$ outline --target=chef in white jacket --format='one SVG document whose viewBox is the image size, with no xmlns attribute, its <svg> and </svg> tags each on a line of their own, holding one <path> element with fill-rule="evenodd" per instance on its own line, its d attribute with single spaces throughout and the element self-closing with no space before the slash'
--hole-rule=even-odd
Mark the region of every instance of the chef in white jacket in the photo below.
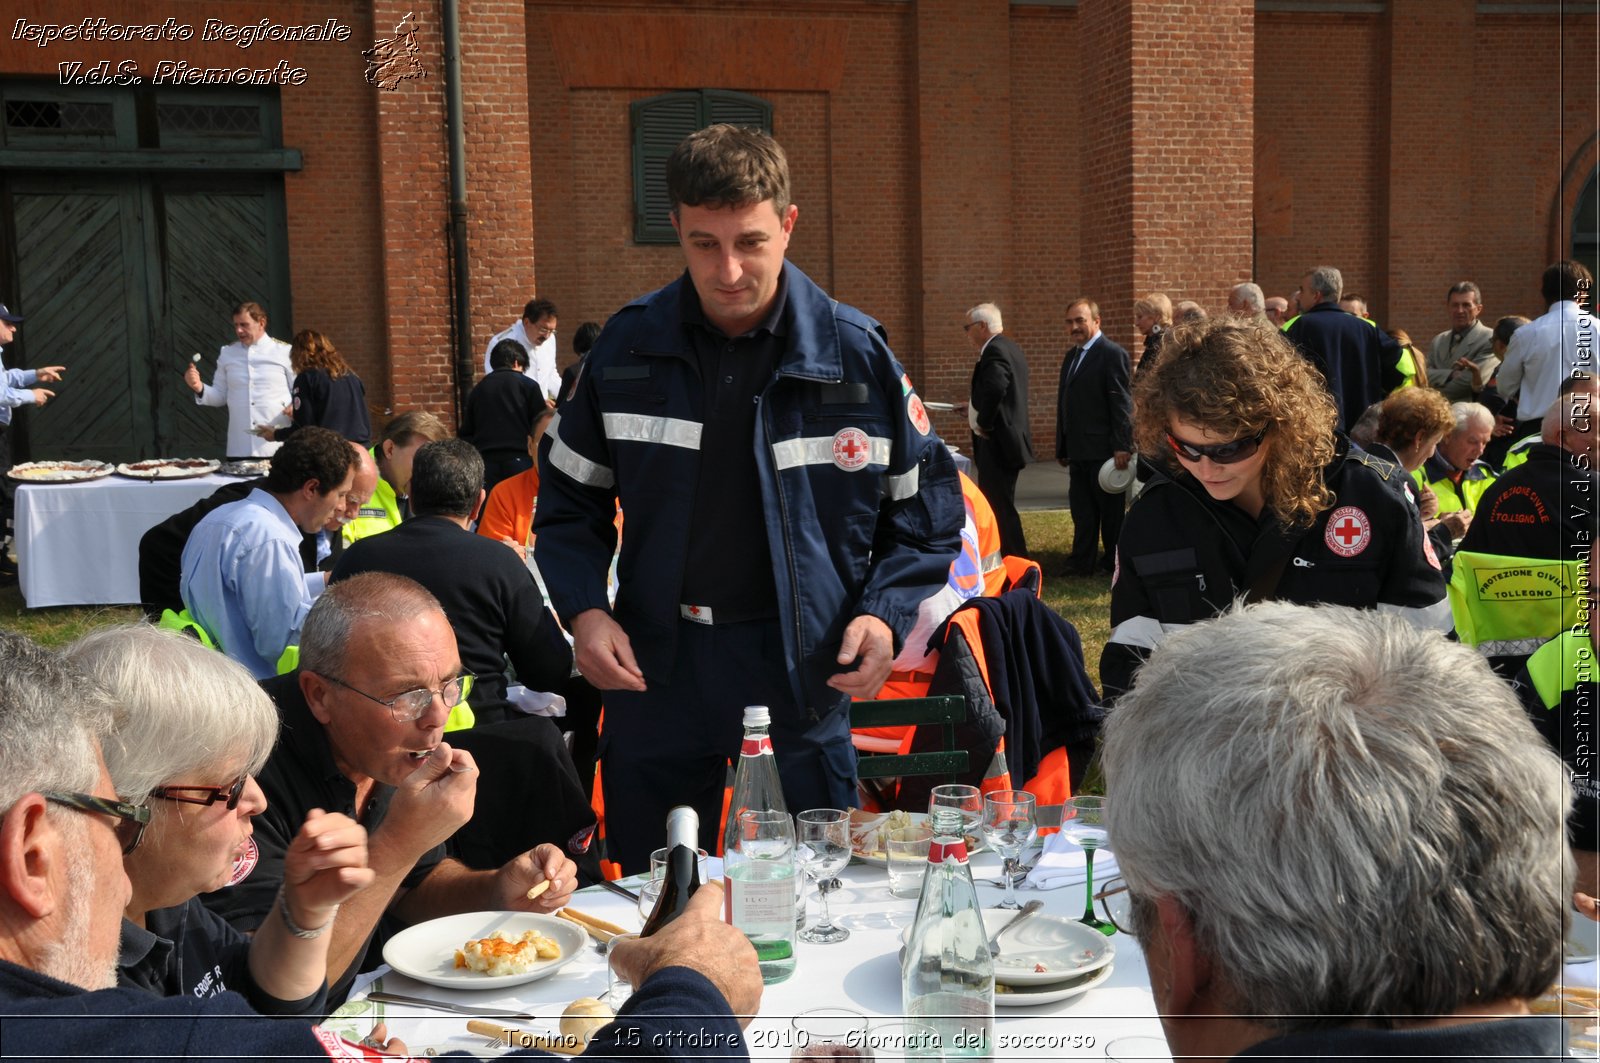
<svg viewBox="0 0 1600 1063">
<path fill-rule="evenodd" d="M 229 412 L 226 453 L 230 459 L 268 457 L 281 445 L 261 438 L 252 431 L 255 426 L 281 419 L 291 402 L 294 376 L 290 363 L 290 345 L 266 335 L 268 317 L 258 303 L 244 302 L 234 308 L 232 319 L 237 341 L 220 349 L 213 385 L 204 385 L 194 364 L 185 371 L 185 381 L 202 406 L 226 406 Z"/>
</svg>

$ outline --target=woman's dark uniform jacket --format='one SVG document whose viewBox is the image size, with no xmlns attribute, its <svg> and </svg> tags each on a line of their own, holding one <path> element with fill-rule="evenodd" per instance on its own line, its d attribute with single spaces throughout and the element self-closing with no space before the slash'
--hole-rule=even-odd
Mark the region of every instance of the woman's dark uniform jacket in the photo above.
<svg viewBox="0 0 1600 1063">
<path fill-rule="evenodd" d="M 1173 627 L 1213 618 L 1259 582 L 1264 586 L 1258 595 L 1301 604 L 1326 603 L 1403 612 L 1421 625 L 1451 629 L 1443 577 L 1417 515 L 1374 466 L 1392 466 L 1352 449 L 1342 436 L 1322 478 L 1337 498 L 1305 531 L 1287 530 L 1269 510 L 1256 521 L 1231 502 L 1215 502 L 1193 476 L 1163 467 L 1143 489 L 1129 513 L 1119 544 L 1111 605 L 1112 633 L 1101 657 L 1101 679 L 1108 701 L 1129 688 L 1137 668 Z M 1281 565 L 1274 592 L 1270 572 Z"/>
</svg>

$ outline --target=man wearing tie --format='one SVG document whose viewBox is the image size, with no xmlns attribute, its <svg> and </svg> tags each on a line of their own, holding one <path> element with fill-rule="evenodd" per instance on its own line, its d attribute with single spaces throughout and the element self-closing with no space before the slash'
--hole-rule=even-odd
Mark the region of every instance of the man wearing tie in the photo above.
<svg viewBox="0 0 1600 1063">
<path fill-rule="evenodd" d="M 1127 351 L 1101 333 L 1099 308 L 1090 298 L 1078 298 L 1068 305 L 1067 324 L 1073 345 L 1062 363 L 1057 402 L 1056 454 L 1058 462 L 1069 469 L 1068 503 L 1074 526 L 1074 537 L 1066 575 L 1088 576 L 1095 571 L 1097 537 L 1103 541 L 1106 550 L 1099 567 L 1106 572 L 1114 570 L 1116 546 L 1125 513 L 1125 495 L 1106 492 L 1099 486 L 1098 471 L 1107 458 L 1113 458 L 1118 469 L 1126 468 L 1131 458 L 1131 427 L 1130 360 Z"/>
</svg>

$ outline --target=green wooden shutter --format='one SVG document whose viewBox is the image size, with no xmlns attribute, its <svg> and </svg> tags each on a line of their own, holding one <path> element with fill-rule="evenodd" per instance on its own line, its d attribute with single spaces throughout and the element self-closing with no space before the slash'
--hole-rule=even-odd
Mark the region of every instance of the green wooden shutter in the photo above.
<svg viewBox="0 0 1600 1063">
<path fill-rule="evenodd" d="M 629 106 L 633 138 L 634 238 L 637 243 L 676 243 L 676 235 L 670 223 L 671 200 L 667 191 L 665 170 L 668 157 L 685 136 L 717 122 L 756 127 L 771 132 L 772 105 L 754 96 L 726 90 L 699 90 L 665 94 L 634 102 Z"/>
</svg>

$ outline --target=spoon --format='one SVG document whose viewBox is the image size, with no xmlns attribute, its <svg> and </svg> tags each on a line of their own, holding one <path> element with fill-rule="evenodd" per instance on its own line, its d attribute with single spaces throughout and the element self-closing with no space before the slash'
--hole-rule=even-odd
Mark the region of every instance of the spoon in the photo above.
<svg viewBox="0 0 1600 1063">
<path fill-rule="evenodd" d="M 1039 899 L 1035 899 L 1026 903 L 1016 917 L 1010 920 L 989 939 L 988 946 L 991 957 L 997 956 L 1000 951 L 998 940 L 1006 932 L 1014 928 L 1042 908 L 1045 903 Z"/>
</svg>

